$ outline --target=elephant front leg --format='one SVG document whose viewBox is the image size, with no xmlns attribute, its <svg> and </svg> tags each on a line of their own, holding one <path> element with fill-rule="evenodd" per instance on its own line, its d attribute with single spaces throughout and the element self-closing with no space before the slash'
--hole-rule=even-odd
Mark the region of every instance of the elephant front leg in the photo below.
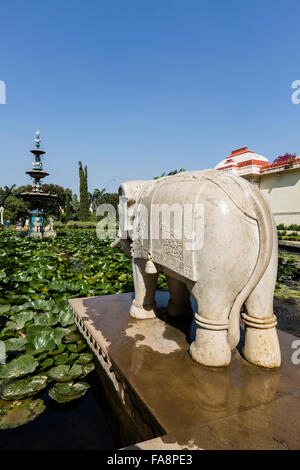
<svg viewBox="0 0 300 470">
<path fill-rule="evenodd" d="M 156 289 L 157 283 L 158 273 L 153 274 L 149 274 L 145 272 L 146 260 L 139 258 L 133 258 L 133 274 L 135 293 L 135 298 L 132 303 L 130 311 L 130 316 L 134 318 L 140 319 L 144 319 L 155 318 L 156 314 L 155 305 L 155 300 L 154 300 Z"/>
</svg>

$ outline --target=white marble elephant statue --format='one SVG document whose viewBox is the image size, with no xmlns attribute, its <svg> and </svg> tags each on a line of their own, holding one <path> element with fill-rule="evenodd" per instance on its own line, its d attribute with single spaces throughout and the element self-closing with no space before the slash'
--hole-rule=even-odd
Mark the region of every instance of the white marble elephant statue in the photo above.
<svg viewBox="0 0 300 470">
<path fill-rule="evenodd" d="M 240 340 L 240 316 L 245 324 L 245 339 L 242 351 L 245 358 L 251 363 L 268 368 L 280 367 L 281 357 L 276 327 L 277 322 L 273 312 L 273 298 L 277 272 L 278 243 L 276 227 L 268 204 L 259 190 L 244 179 L 215 169 L 203 171 L 187 172 L 150 181 L 130 181 L 121 185 L 119 189 L 120 228 L 118 237 L 112 246 L 121 245 L 126 253 L 132 257 L 135 295 L 130 312 L 131 316 L 138 319 L 147 319 L 155 317 L 155 295 L 158 273 L 166 274 L 170 295 L 167 311 L 171 317 L 191 313 L 190 294 L 195 300 L 198 309 L 195 314 L 196 336 L 190 347 L 190 353 L 193 360 L 205 366 L 220 367 L 230 365 L 232 351 Z"/>
</svg>

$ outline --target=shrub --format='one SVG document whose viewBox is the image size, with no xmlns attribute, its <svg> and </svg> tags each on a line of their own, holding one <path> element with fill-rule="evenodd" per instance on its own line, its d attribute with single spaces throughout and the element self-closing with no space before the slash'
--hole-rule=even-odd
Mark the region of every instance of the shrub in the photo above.
<svg viewBox="0 0 300 470">
<path fill-rule="evenodd" d="M 288 228 L 288 230 L 299 231 L 300 231 L 300 225 L 294 224 L 292 224 L 286 228 Z"/>
<path fill-rule="evenodd" d="M 58 221 L 54 221 L 54 229 L 61 229 L 65 228 L 65 224 L 61 223 L 63 222 Z"/>
<path fill-rule="evenodd" d="M 279 163 L 281 164 L 292 165 L 295 161 L 297 158 L 296 154 L 292 154 L 286 153 L 285 155 L 281 155 L 274 159 L 273 164 Z"/>
<path fill-rule="evenodd" d="M 65 226 L 65 228 L 70 229 L 95 229 L 97 224 L 96 222 L 90 221 L 69 221 Z"/>
</svg>

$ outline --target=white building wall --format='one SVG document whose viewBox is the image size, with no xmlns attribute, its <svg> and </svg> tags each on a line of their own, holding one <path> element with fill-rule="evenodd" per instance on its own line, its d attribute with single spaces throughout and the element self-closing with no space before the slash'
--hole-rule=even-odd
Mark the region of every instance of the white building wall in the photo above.
<svg viewBox="0 0 300 470">
<path fill-rule="evenodd" d="M 300 224 L 300 167 L 278 172 L 275 171 L 269 174 L 262 174 L 260 177 L 260 188 L 270 205 L 277 225 L 281 223 L 287 225 L 296 224 Z"/>
</svg>

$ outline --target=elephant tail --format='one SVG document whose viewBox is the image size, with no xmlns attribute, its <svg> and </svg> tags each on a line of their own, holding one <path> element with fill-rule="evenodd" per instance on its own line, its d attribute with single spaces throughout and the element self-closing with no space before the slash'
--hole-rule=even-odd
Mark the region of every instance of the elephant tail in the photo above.
<svg viewBox="0 0 300 470">
<path fill-rule="evenodd" d="M 256 264 L 252 273 L 248 281 L 238 294 L 231 308 L 229 316 L 228 339 L 231 350 L 236 347 L 240 338 L 240 313 L 242 306 L 261 279 L 267 268 L 270 262 L 273 248 L 273 223 L 271 211 L 266 201 L 260 191 L 249 183 L 239 178 L 233 177 L 240 186 L 247 198 L 246 205 L 237 202 L 227 187 L 220 182 L 215 180 L 217 178 L 205 177 L 219 186 L 226 194 L 238 209 L 246 216 L 257 222 L 259 233 L 259 249 Z"/>
<path fill-rule="evenodd" d="M 251 190 L 251 196 L 254 212 L 256 216 L 255 219 L 257 221 L 259 233 L 259 250 L 256 264 L 250 279 L 237 296 L 232 306 L 229 316 L 229 320 L 228 339 L 231 349 L 234 349 L 238 344 L 240 337 L 240 313 L 242 306 L 261 279 L 269 264 L 272 253 L 273 245 L 273 224 L 271 212 L 269 207 L 259 190 Z M 248 214 L 248 216 L 253 217 Z"/>
</svg>

